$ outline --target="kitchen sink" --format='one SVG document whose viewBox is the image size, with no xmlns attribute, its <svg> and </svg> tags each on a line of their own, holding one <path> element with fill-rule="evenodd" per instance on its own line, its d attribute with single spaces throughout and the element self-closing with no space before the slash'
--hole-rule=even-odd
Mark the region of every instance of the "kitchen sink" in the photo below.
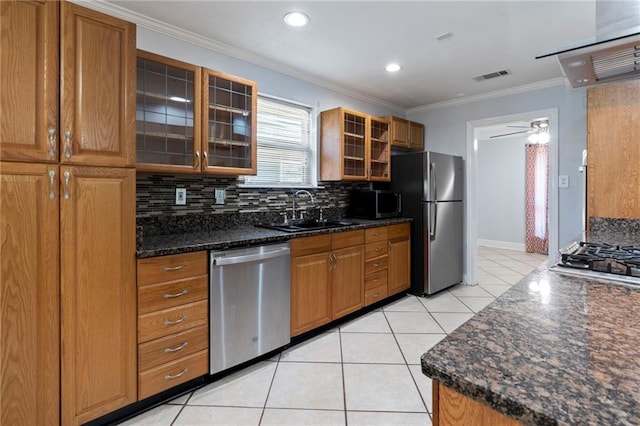
<svg viewBox="0 0 640 426">
<path fill-rule="evenodd" d="M 352 222 L 337 220 L 325 220 L 321 221 L 313 220 L 286 223 L 264 223 L 255 225 L 258 227 L 267 228 L 287 232 L 298 232 L 311 231 L 321 229 L 339 228 L 354 225 Z"/>
</svg>

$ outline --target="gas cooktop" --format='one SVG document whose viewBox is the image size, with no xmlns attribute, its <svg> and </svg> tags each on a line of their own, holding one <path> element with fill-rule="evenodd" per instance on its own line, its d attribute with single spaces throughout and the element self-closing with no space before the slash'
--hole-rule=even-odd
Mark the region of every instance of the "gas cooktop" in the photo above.
<svg viewBox="0 0 640 426">
<path fill-rule="evenodd" d="M 573 272 L 583 276 L 608 279 L 633 284 L 640 285 L 640 247 L 634 246 L 623 246 L 600 243 L 581 242 L 570 245 L 561 251 L 561 260 L 557 263 L 558 268 L 552 268 L 560 272 Z"/>
</svg>

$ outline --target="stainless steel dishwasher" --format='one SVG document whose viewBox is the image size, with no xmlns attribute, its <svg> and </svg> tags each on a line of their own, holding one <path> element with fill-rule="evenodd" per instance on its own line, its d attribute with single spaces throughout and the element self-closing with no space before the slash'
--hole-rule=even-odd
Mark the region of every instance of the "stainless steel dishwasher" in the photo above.
<svg viewBox="0 0 640 426">
<path fill-rule="evenodd" d="M 220 372 L 283 346 L 290 342 L 290 251 L 289 242 L 269 245 L 222 251 L 210 251 L 210 374 Z"/>
</svg>

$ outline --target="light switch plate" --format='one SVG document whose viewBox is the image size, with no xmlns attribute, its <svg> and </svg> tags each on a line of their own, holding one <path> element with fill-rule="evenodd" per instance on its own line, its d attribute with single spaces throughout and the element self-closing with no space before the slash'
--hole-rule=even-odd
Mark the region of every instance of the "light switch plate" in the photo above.
<svg viewBox="0 0 640 426">
<path fill-rule="evenodd" d="M 561 188 L 568 188 L 569 186 L 569 176 L 567 175 L 559 175 L 558 178 L 558 187 Z"/>
<path fill-rule="evenodd" d="M 176 188 L 176 195 L 175 204 L 178 205 L 186 205 L 186 188 Z"/>
<path fill-rule="evenodd" d="M 226 193 L 226 189 L 216 189 L 214 190 L 215 204 L 220 205 L 225 204 Z"/>
</svg>

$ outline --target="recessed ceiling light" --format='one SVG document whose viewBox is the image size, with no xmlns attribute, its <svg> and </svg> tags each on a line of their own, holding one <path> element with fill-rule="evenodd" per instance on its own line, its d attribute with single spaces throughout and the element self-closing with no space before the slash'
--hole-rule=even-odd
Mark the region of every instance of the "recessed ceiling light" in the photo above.
<svg viewBox="0 0 640 426">
<path fill-rule="evenodd" d="M 301 27 L 306 25 L 310 21 L 309 16 L 301 12 L 289 12 L 283 18 L 285 23 L 291 26 L 296 27 Z"/>
<path fill-rule="evenodd" d="M 395 72 L 399 71 L 402 67 L 398 64 L 394 63 L 389 63 L 385 68 L 386 71 L 389 72 Z"/>
</svg>

